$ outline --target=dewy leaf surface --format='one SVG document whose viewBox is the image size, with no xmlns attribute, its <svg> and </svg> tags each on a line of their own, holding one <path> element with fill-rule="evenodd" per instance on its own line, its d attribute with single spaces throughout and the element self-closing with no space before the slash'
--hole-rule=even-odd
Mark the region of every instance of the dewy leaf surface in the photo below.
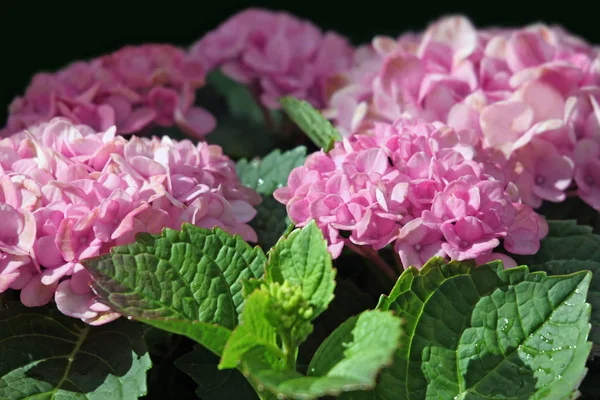
<svg viewBox="0 0 600 400">
<path fill-rule="evenodd" d="M 121 319 L 99 327 L 92 327 L 72 318 L 66 317 L 54 308 L 46 307 L 27 308 L 19 304 L 10 303 L 8 308 L 0 310 L 0 398 L 7 400 L 33 399 L 38 400 L 125 400 L 136 399 L 146 394 L 146 372 L 152 365 L 144 342 L 140 325 Z"/>
<path fill-rule="evenodd" d="M 391 362 L 402 332 L 400 319 L 390 313 L 375 310 L 365 312 L 346 321 L 324 342 L 315 355 L 309 367 L 309 376 L 304 376 L 297 372 L 288 370 L 279 371 L 273 370 L 256 349 L 245 355 L 242 369 L 256 387 L 262 387 L 279 398 L 302 399 L 316 399 L 325 396 L 335 396 L 348 391 L 369 389 L 374 387 L 378 373 Z"/>
<path fill-rule="evenodd" d="M 289 116 L 312 141 L 326 152 L 330 151 L 333 147 L 335 141 L 341 140 L 341 135 L 324 116 L 307 102 L 303 100 L 299 100 L 293 97 L 283 97 L 280 101 L 284 109 Z"/>
<path fill-rule="evenodd" d="M 325 310 L 332 300 L 335 287 L 335 271 L 332 267 L 332 260 L 327 248 L 327 244 L 321 231 L 313 220 L 301 229 L 296 229 L 286 237 L 281 239 L 269 252 L 269 263 L 267 269 L 267 279 L 282 284 L 286 279 L 293 285 L 297 285 L 302 287 L 304 297 L 314 308 L 313 319 Z"/>
<path fill-rule="evenodd" d="M 542 272 L 531 273 L 524 267 L 505 270 L 499 261 L 478 267 L 471 263 L 445 263 L 438 259 L 433 259 L 419 271 L 413 268 L 407 270 L 390 298 L 379 303 L 385 308 L 395 311 L 405 322 L 405 330 L 392 367 L 385 370 L 372 398 L 385 399 L 543 399 L 550 393 L 557 399 L 570 398 L 585 374 L 585 363 L 591 347 L 588 341 L 590 308 L 585 299 L 591 276 L 585 272 L 564 276 L 547 276 Z"/>
<path fill-rule="evenodd" d="M 600 236 L 592 233 L 592 228 L 584 225 L 577 225 L 575 221 L 569 220 L 561 221 L 548 221 L 549 227 L 549 233 L 541 242 L 540 250 L 535 255 L 525 256 L 514 256 L 518 263 L 528 265 L 531 271 L 544 271 L 551 275 L 568 274 L 579 271 L 589 270 L 593 273 L 587 300 L 592 306 L 592 330 L 589 338 L 594 342 L 596 349 L 600 344 Z"/>
<path fill-rule="evenodd" d="M 257 158 L 252 160 L 242 159 L 236 163 L 236 168 L 237 174 L 244 185 L 253 188 L 258 192 L 265 195 L 272 195 L 274 191 L 278 188 L 286 185 L 290 172 L 295 168 L 303 165 L 306 158 L 307 150 L 303 145 L 296 148 L 282 153 L 278 148 L 261 159 Z"/>
</svg>

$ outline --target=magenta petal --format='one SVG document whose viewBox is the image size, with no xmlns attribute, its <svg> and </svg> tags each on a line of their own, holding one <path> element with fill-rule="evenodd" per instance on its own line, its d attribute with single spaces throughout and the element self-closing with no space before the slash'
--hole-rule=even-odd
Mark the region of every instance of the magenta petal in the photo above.
<svg viewBox="0 0 600 400">
<path fill-rule="evenodd" d="M 156 112 L 156 123 L 166 126 L 172 124 L 176 107 L 177 107 L 179 100 L 179 95 L 175 90 L 159 86 L 152 89 L 148 95 L 147 98 L 148 105 Z"/>
</svg>

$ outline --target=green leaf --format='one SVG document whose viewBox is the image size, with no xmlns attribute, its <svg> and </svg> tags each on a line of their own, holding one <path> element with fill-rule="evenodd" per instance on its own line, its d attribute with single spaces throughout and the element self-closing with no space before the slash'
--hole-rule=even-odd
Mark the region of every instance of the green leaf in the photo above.
<svg viewBox="0 0 600 400">
<path fill-rule="evenodd" d="M 293 285 L 298 285 L 302 287 L 304 297 L 314 308 L 313 319 L 325 310 L 332 300 L 335 287 L 335 271 L 332 267 L 332 260 L 327 248 L 327 244 L 321 231 L 313 220 L 303 228 L 295 230 L 286 237 L 281 239 L 269 252 L 269 263 L 267 267 L 267 280 L 282 283 L 287 280 Z"/>
<path fill-rule="evenodd" d="M 256 207 L 258 215 L 249 223 L 257 233 L 260 245 L 265 249 L 271 248 L 280 238 L 291 222 L 288 217 L 286 207 L 272 197 L 273 192 L 278 188 L 287 184 L 288 176 L 293 169 L 304 164 L 306 157 L 306 149 L 303 145 L 292 150 L 282 153 L 278 148 L 262 159 L 255 159 L 251 161 L 244 159 L 237 162 L 236 170 L 243 184 L 258 191 L 262 197 L 262 202 Z"/>
<path fill-rule="evenodd" d="M 541 399 L 552 393 L 552 398 L 570 398 L 585 373 L 585 363 L 592 344 L 588 342 L 590 307 L 585 300 L 591 277 L 590 273 L 582 272 L 565 276 L 546 276 L 544 272 L 530 273 L 525 266 L 506 270 L 499 261 L 477 267 L 471 262 L 452 262 L 447 264 L 438 258 L 432 260 L 419 271 L 411 267 L 403 273 L 410 275 L 385 304 L 405 321 L 405 330 L 392 367 L 384 371 L 374 398 L 439 399 L 488 399 L 492 398 Z"/>
<path fill-rule="evenodd" d="M 563 221 L 548 221 L 549 227 L 549 233 L 541 242 L 540 250 L 535 255 L 525 256 L 514 256 L 517 262 L 528 266 L 533 271 L 545 271 L 550 274 L 568 274 L 579 271 L 590 270 L 593 274 L 587 301 L 592 305 L 592 330 L 589 337 L 595 344 L 597 348 L 600 344 L 600 236 L 592 233 L 592 228 L 584 225 L 578 225 L 572 219 Z"/>
<path fill-rule="evenodd" d="M 326 152 L 330 151 L 333 147 L 334 143 L 342 139 L 341 135 L 321 113 L 310 105 L 308 102 L 291 97 L 283 97 L 280 101 L 284 109 L 289 116 L 312 141 Z"/>
<path fill-rule="evenodd" d="M 187 337 L 202 345 L 211 351 L 216 355 L 221 355 L 228 340 L 232 332 L 231 330 L 220 325 L 203 322 L 187 320 L 181 320 L 173 318 L 161 318 L 153 319 L 137 318 L 137 320 L 153 327 Z"/>
<path fill-rule="evenodd" d="M 207 137 L 207 142 L 222 147 L 224 153 L 232 159 L 236 159 L 260 156 L 266 154 L 272 149 L 277 146 L 277 142 L 272 134 L 267 127 L 250 123 L 244 119 L 227 116 L 217 117 L 217 126 Z"/>
<path fill-rule="evenodd" d="M 286 185 L 290 172 L 295 168 L 303 165 L 306 158 L 307 150 L 305 146 L 300 146 L 292 150 L 282 153 L 278 148 L 261 159 L 254 159 L 250 161 L 243 159 L 238 161 L 236 167 L 237 174 L 244 185 L 254 189 L 261 194 L 270 195 L 278 188 Z"/>
<path fill-rule="evenodd" d="M 306 373 L 309 364 L 316 351 L 330 334 L 348 319 L 365 311 L 373 309 L 375 305 L 372 297 L 361 289 L 351 280 L 337 277 L 334 298 L 327 308 L 318 318 L 313 321 L 314 330 L 300 348 L 297 362 L 302 368 L 300 372 Z"/>
<path fill-rule="evenodd" d="M 399 278 L 388 296 L 384 295 L 381 296 L 378 304 L 377 309 L 385 310 L 389 310 L 398 295 L 409 290 L 413 282 L 415 277 L 418 276 L 418 270 L 414 269 L 407 269 Z M 439 258 L 433 258 L 429 263 L 430 268 L 434 263 L 443 264 L 443 260 Z"/>
<path fill-rule="evenodd" d="M 191 377 L 198 385 L 196 395 L 203 400 L 221 400 L 225 399 L 248 400 L 257 400 L 258 398 L 253 388 L 239 371 L 234 369 L 220 370 L 218 368 L 219 359 L 212 354 L 208 352 L 202 347 L 197 345 L 192 352 L 186 354 L 175 361 L 176 366 Z"/>
<path fill-rule="evenodd" d="M 260 291 L 254 291 L 247 299 L 243 315 L 243 319 L 233 332 L 226 345 L 218 369 L 236 368 L 241 361 L 243 356 L 252 349 L 258 347 L 270 352 L 274 355 L 283 357 L 281 350 L 277 347 L 276 331 L 265 316 L 269 306 L 270 300 L 267 292 Z"/>
<path fill-rule="evenodd" d="M 256 290 L 263 284 L 265 283 L 264 279 L 250 279 L 248 280 L 244 280 L 243 283 L 243 296 L 246 298 Z"/>
<path fill-rule="evenodd" d="M 271 196 L 262 195 L 262 202 L 256 208 L 257 214 L 253 220 L 249 224 L 256 232 L 258 237 L 258 241 L 262 248 L 269 249 L 275 245 L 282 235 L 284 235 L 291 222 L 288 217 L 286 207 Z"/>
<path fill-rule="evenodd" d="M 113 247 L 109 254 L 86 260 L 84 264 L 94 277 L 93 288 L 101 296 L 101 300 L 122 314 L 132 317 L 158 328 L 187 336 L 206 346 L 217 354 L 221 352 L 232 328 L 236 326 L 244 303 L 242 292 L 243 280 L 262 277 L 266 258 L 261 248 L 252 248 L 238 236 L 232 236 L 218 228 L 211 230 L 200 228 L 190 224 L 183 224 L 181 232 L 165 228 L 160 235 L 138 234 L 135 244 Z"/>
<path fill-rule="evenodd" d="M 304 399 L 315 399 L 324 396 L 335 396 L 348 391 L 370 389 L 374 387 L 378 372 L 392 361 L 394 352 L 398 345 L 401 334 L 401 321 L 390 313 L 375 310 L 365 312 L 346 321 L 325 341 L 315 355 L 309 367 L 309 376 L 304 376 L 293 370 L 274 371 L 265 360 L 261 358 L 257 351 L 247 353 L 241 368 L 255 387 L 261 387 L 281 398 Z"/>
<path fill-rule="evenodd" d="M 207 75 L 207 85 L 212 86 L 220 94 L 224 97 L 227 103 L 229 112 L 231 116 L 236 117 L 243 118 L 253 123 L 262 124 L 264 120 L 261 109 L 255 100 L 249 88 L 232 80 L 219 71 L 213 71 Z"/>
<path fill-rule="evenodd" d="M 122 319 L 100 327 L 93 327 L 62 314 L 54 308 L 46 307 L 27 308 L 19 304 L 10 303 L 8 308 L 0 310 L 0 398 L 7 400 L 36 399 L 54 399 L 127 400 L 136 399 L 146 394 L 146 371 L 150 369 L 151 362 L 138 324 Z"/>
<path fill-rule="evenodd" d="M 243 306 L 242 283 L 243 279 L 260 278 L 267 258 L 259 247 L 252 248 L 238 236 L 232 236 L 218 228 L 209 230 L 185 223 L 180 231 L 165 228 L 160 235 L 139 234 L 135 243 L 112 248 L 109 254 L 86 260 L 84 264 L 95 278 L 93 286 L 97 293 L 112 306 L 129 316 L 146 319 L 167 318 L 215 323 L 228 328 L 234 327 Z"/>
<path fill-rule="evenodd" d="M 197 92 L 197 101 L 199 105 L 204 107 L 215 116 L 218 125 L 207 137 L 208 143 L 220 145 L 228 156 L 234 159 L 245 157 L 261 156 L 268 153 L 272 149 L 278 145 L 274 133 L 280 129 L 283 113 L 278 110 L 267 110 L 262 108 L 248 86 L 235 82 L 219 71 L 212 71 L 207 77 L 207 85 Z"/>
</svg>

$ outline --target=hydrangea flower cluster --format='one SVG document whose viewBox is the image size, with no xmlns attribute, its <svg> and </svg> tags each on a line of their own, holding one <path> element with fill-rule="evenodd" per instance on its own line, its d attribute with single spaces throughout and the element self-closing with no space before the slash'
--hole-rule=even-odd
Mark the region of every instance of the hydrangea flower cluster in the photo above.
<svg viewBox="0 0 600 400">
<path fill-rule="evenodd" d="M 346 39 L 335 33 L 329 32 L 323 34 L 319 28 L 307 21 L 301 20 L 285 12 L 275 12 L 251 7 L 233 16 L 192 46 L 190 54 L 203 64 L 206 70 L 212 70 L 220 67 L 223 73 L 235 81 L 254 86 L 262 103 L 267 107 L 273 109 L 280 108 L 279 97 L 290 95 L 307 101 L 316 107 L 323 107 L 325 99 L 330 96 L 329 78 L 350 67 L 353 51 Z"/>
<path fill-rule="evenodd" d="M 119 316 L 97 301 L 89 287 L 90 275 L 78 261 L 108 252 L 111 246 L 135 242 L 134 235 L 139 232 L 159 233 L 164 226 L 179 230 L 183 221 L 207 228 L 218 226 L 233 234 L 240 234 L 246 241 L 257 241 L 256 234 L 247 223 L 255 216 L 260 197 L 256 192 L 243 186 L 237 177 L 234 163 L 223 154 L 220 147 L 203 143 L 196 145 L 189 141 L 176 142 L 168 138 L 144 138 L 115 136 L 115 127 L 97 133 L 88 126 L 78 126 L 63 118 L 56 118 L 0 141 L 0 293 L 10 289 L 21 290 L 21 302 L 27 306 L 41 306 L 54 298 L 60 311 L 94 325 L 104 324 Z"/>
<path fill-rule="evenodd" d="M 356 50 L 354 65 L 343 77 L 343 84 L 330 98 L 324 114 L 333 119 L 344 134 L 349 135 L 372 126 L 375 121 L 391 122 L 405 113 L 431 122 L 438 121 L 460 130 L 470 130 L 478 136 L 484 148 L 494 149 L 503 155 L 503 167 L 518 187 L 524 203 L 538 208 L 543 200 L 559 202 L 564 200 L 574 178 L 579 196 L 600 211 L 600 63 L 600 50 L 559 28 L 537 24 L 517 29 L 497 29 L 477 30 L 465 17 L 451 16 L 435 22 L 422 34 L 406 34 L 397 39 L 376 36 L 371 45 Z"/>
<path fill-rule="evenodd" d="M 299 227 L 314 219 L 327 237 L 332 256 L 337 258 L 345 244 L 364 246 L 378 250 L 392 243 L 404 266 L 421 266 L 433 256 L 447 256 L 455 260 L 477 259 L 480 263 L 501 257 L 509 267 L 515 261 L 493 252 L 503 239 L 504 248 L 512 254 L 534 254 L 539 248 L 539 242 L 547 233 L 547 223 L 528 206 L 519 202 L 518 192 L 513 184 L 494 177 L 497 168 L 492 157 L 483 157 L 484 151 L 470 144 L 470 139 L 458 131 L 439 123 L 428 123 L 411 117 L 399 119 L 392 124 L 375 123 L 372 130 L 343 139 L 328 153 L 320 152 L 310 155 L 304 165 L 293 170 L 289 177 L 287 186 L 277 189 L 273 196 L 286 206 L 290 217 Z"/>
<path fill-rule="evenodd" d="M 58 116 L 67 118 L 76 124 L 83 124 L 103 132 L 116 124 L 119 134 L 138 132 L 152 124 L 163 126 L 177 126 L 188 135 L 200 138 L 215 128 L 215 118 L 204 109 L 194 106 L 196 88 L 203 86 L 205 79 L 205 69 L 182 49 L 168 45 L 149 44 L 140 46 L 127 46 L 113 53 L 92 60 L 75 62 L 55 73 L 39 73 L 34 76 L 24 95 L 15 99 L 9 107 L 9 120 L 1 136 L 7 136 L 35 124 L 48 121 Z"/>
</svg>

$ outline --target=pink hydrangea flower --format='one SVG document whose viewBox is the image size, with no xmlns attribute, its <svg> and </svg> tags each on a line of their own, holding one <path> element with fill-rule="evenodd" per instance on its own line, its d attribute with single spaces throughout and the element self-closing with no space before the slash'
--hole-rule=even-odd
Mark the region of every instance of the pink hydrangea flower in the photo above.
<svg viewBox="0 0 600 400">
<path fill-rule="evenodd" d="M 577 143 L 574 155 L 576 165 L 575 172 L 575 178 L 578 188 L 578 194 L 582 199 L 595 208 L 600 210 L 600 142 L 592 139 L 583 139 Z"/>
<path fill-rule="evenodd" d="M 519 187 L 525 203 L 537 208 L 543 200 L 558 202 L 564 200 L 566 188 L 571 188 L 576 164 L 574 152 L 578 142 L 585 138 L 600 143 L 600 49 L 568 33 L 559 27 L 537 24 L 515 29 L 476 29 L 466 17 L 450 16 L 437 21 L 420 34 L 407 34 L 398 38 L 376 37 L 369 47 L 364 48 L 350 70 L 343 74 L 345 83 L 330 98 L 324 112 L 327 117 L 333 119 L 342 133 L 347 136 L 373 127 L 376 122 L 391 122 L 403 115 L 411 115 L 431 122 L 439 121 L 463 132 L 468 131 L 484 149 L 492 149 L 504 157 L 496 165 Z M 589 188 L 584 183 L 583 198 L 595 208 L 600 209 Z M 539 175 L 546 167 L 550 176 Z"/>
<path fill-rule="evenodd" d="M 338 257 L 345 243 L 379 249 L 392 243 L 404 265 L 420 267 L 433 256 L 445 256 L 457 260 L 491 260 L 497 258 L 493 250 L 503 241 L 507 249 L 515 254 L 534 254 L 539 247 L 539 242 L 547 233 L 547 223 L 528 206 L 519 202 L 518 191 L 514 185 L 487 172 L 494 171 L 494 153 L 477 147 L 468 135 L 461 136 L 458 131 L 439 123 L 428 123 L 412 118 L 400 118 L 392 124 L 376 123 L 372 129 L 345 138 L 328 153 L 320 152 L 310 155 L 304 165 L 293 170 L 289 177 L 287 186 L 277 189 L 274 194 L 276 199 L 286 205 L 290 217 L 299 227 L 314 219 L 328 239 L 332 256 Z"/>
<path fill-rule="evenodd" d="M 353 50 L 345 38 L 330 32 L 324 34 L 314 25 L 283 12 L 275 12 L 254 8 L 250 8 L 233 16 L 193 45 L 190 52 L 208 71 L 219 67 L 230 78 L 240 83 L 256 85 L 259 89 L 259 95 L 263 104 L 270 108 L 280 108 L 279 98 L 286 95 L 291 95 L 308 101 L 316 107 L 322 107 L 331 89 L 328 79 L 349 68 Z"/>
<path fill-rule="evenodd" d="M 220 147 L 203 143 L 196 145 L 189 141 L 176 142 L 168 138 L 145 138 L 116 136 L 115 127 L 97 133 L 89 127 L 75 124 L 64 118 L 55 118 L 0 141 L 0 216 L 4 222 L 0 226 L 0 293 L 10 288 L 21 290 L 21 302 L 28 306 L 41 306 L 54 299 L 63 313 L 94 325 L 106 323 L 120 316 L 96 301 L 89 287 L 91 276 L 82 266 L 81 260 L 108 252 L 111 247 L 134 242 L 136 232 L 159 233 L 164 226 L 179 230 L 183 221 L 207 228 L 218 226 L 233 234 L 240 234 L 245 240 L 256 241 L 256 233 L 247 223 L 255 216 L 260 197 L 256 192 L 243 186 L 237 177 L 234 163 L 223 154 Z"/>
<path fill-rule="evenodd" d="M 84 124 L 102 132 L 116 124 L 119 134 L 136 133 L 151 125 L 168 126 L 176 125 L 188 135 L 201 138 L 215 128 L 215 120 L 206 110 L 194 106 L 195 90 L 203 85 L 205 70 L 201 64 L 193 60 L 184 50 L 168 45 L 149 44 L 140 46 L 127 46 L 113 53 L 86 62 L 80 61 L 73 63 L 53 74 L 41 73 L 34 76 L 24 95 L 15 99 L 9 108 L 8 124 L 2 132 L 5 136 L 58 116 L 67 118 L 76 124 Z"/>
</svg>

